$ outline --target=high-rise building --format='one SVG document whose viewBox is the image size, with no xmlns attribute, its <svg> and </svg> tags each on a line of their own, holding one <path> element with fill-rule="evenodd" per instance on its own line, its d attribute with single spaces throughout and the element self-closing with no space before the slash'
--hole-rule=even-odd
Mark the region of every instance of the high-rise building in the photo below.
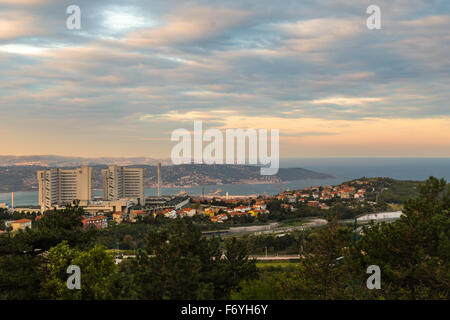
<svg viewBox="0 0 450 320">
<path fill-rule="evenodd" d="M 41 206 L 41 210 L 44 211 L 49 209 L 56 205 L 62 205 L 66 203 L 70 203 L 74 200 L 87 201 L 92 200 L 93 196 L 94 176 L 94 172 L 92 168 L 87 166 L 83 166 L 75 169 L 66 169 L 54 168 L 47 170 L 41 170 L 37 172 L 39 187 L 39 205 Z"/>
<path fill-rule="evenodd" d="M 144 168 L 134 168 L 112 165 L 107 168 L 102 170 L 103 184 L 103 196 L 104 200 L 117 200 L 125 198 L 138 198 L 142 204 L 145 202 L 144 193 Z"/>
</svg>

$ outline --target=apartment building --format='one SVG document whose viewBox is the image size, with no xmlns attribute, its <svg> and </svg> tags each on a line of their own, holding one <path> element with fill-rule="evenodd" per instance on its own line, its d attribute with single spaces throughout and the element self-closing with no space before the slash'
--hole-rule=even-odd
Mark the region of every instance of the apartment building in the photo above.
<svg viewBox="0 0 450 320">
<path fill-rule="evenodd" d="M 139 199 L 142 204 L 145 202 L 144 193 L 144 169 L 142 168 L 121 167 L 121 166 L 112 165 L 107 168 L 102 170 L 103 184 L 103 199 L 111 201 L 126 198 L 134 198 Z"/>
<path fill-rule="evenodd" d="M 87 166 L 83 166 L 75 169 L 66 169 L 54 168 L 47 170 L 41 170 L 37 172 L 39 188 L 39 204 L 41 207 L 41 212 L 50 209 L 56 205 L 62 205 L 73 202 L 73 200 L 87 201 L 92 200 L 93 196 L 94 176 L 94 172 L 92 168 Z"/>
</svg>

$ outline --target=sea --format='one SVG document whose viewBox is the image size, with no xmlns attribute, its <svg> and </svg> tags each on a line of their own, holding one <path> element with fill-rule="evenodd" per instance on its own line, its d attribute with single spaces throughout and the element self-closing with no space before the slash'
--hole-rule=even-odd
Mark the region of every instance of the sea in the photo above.
<svg viewBox="0 0 450 320">
<path fill-rule="evenodd" d="M 280 168 L 292 168 L 299 167 L 319 172 L 334 175 L 333 179 L 311 179 L 290 181 L 286 183 L 268 184 L 232 184 L 197 186 L 186 188 L 162 188 L 162 195 L 175 195 L 183 191 L 192 196 L 212 194 L 221 188 L 222 196 L 227 192 L 231 195 L 273 195 L 288 189 L 292 190 L 315 186 L 336 185 L 346 181 L 363 177 L 388 177 L 401 180 L 411 180 L 422 181 L 432 176 L 445 179 L 450 182 L 450 158 L 281 158 L 280 163 Z M 14 205 L 38 205 L 38 191 L 30 192 L 14 192 Z M 0 203 L 11 203 L 11 193 L 0 193 Z M 156 188 L 145 189 L 145 195 L 149 196 L 157 194 Z M 103 191 L 95 189 L 95 195 L 101 197 Z"/>
</svg>

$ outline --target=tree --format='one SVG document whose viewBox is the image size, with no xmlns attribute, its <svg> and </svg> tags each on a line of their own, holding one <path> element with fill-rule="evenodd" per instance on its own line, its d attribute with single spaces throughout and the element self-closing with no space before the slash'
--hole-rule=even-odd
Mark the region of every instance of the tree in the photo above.
<svg viewBox="0 0 450 320">
<path fill-rule="evenodd" d="M 24 240 L 31 238 L 32 231 L 28 229 L 12 234 L 8 234 L 0 236 L 0 299 L 16 299 L 20 300 L 37 299 L 41 280 L 43 277 L 43 271 L 41 267 L 43 262 L 42 251 L 38 251 L 34 250 L 33 245 Z"/>
<path fill-rule="evenodd" d="M 397 299 L 450 299 L 450 192 L 445 180 L 431 177 L 419 189 L 420 193 L 417 198 L 406 201 L 404 208 L 404 215 L 394 223 L 389 224 L 383 223 L 377 225 L 373 224 L 363 229 L 363 237 L 352 250 L 348 262 L 353 271 L 355 278 L 359 278 L 360 282 L 364 282 L 366 268 L 370 265 L 377 265 L 381 268 L 382 278 L 382 290 L 366 290 L 366 296 L 362 297 Z"/>
<path fill-rule="evenodd" d="M 240 284 L 241 288 L 240 290 L 233 290 L 231 293 L 231 299 L 236 300 L 276 300 L 280 299 L 283 295 L 283 289 L 280 284 L 286 280 L 287 275 L 283 273 L 277 273 L 273 274 L 265 274 L 257 279 L 249 280 L 245 280 Z"/>
<path fill-rule="evenodd" d="M 90 247 L 93 245 L 94 235 L 97 233 L 97 229 L 90 228 L 83 232 L 83 225 L 82 221 L 84 213 L 84 209 L 78 206 L 79 202 L 74 200 L 73 205 L 69 204 L 62 210 L 54 210 L 45 212 L 44 216 L 38 220 L 36 231 L 29 234 L 31 238 L 23 240 L 34 246 L 36 248 L 43 250 L 47 250 L 59 244 L 61 241 L 66 240 L 71 247 L 76 246 L 81 248 L 86 247 Z"/>
<path fill-rule="evenodd" d="M 113 291 L 117 295 L 113 298 L 122 298 L 118 295 L 124 292 L 131 294 L 136 299 L 219 299 L 228 297 L 232 289 L 237 287 L 242 280 L 252 277 L 257 273 L 253 262 L 247 259 L 246 249 L 236 240 L 228 242 L 227 247 L 227 254 L 223 260 L 217 239 L 208 240 L 202 237 L 200 231 L 191 221 L 184 219 L 177 219 L 164 228 L 150 232 L 148 236 L 148 244 L 146 250 L 139 250 L 136 259 L 125 259 L 120 265 L 119 272 L 112 284 Z M 118 279 L 124 280 L 122 287 Z"/>
<path fill-rule="evenodd" d="M 84 214 L 83 208 L 79 207 L 79 202 L 74 200 L 73 204 L 67 204 L 65 208 L 61 210 L 56 210 L 46 211 L 42 218 L 38 222 L 38 227 L 43 231 L 49 231 L 53 229 L 57 229 L 74 230 L 79 229 L 83 226 L 82 222 L 82 218 Z"/>
<path fill-rule="evenodd" d="M 107 253 L 104 247 L 100 246 L 96 246 L 89 250 L 82 251 L 70 248 L 67 241 L 64 241 L 50 249 L 47 258 L 45 279 L 41 285 L 41 297 L 47 299 L 86 299 L 90 300 L 97 299 L 105 299 L 108 295 L 108 283 L 116 270 L 116 268 L 113 257 Z M 72 289 L 67 289 L 67 280 L 69 276 L 66 272 L 69 265 L 75 265 L 80 267 L 81 273 L 81 290 Z"/>
<path fill-rule="evenodd" d="M 347 287 L 348 281 L 345 269 L 341 267 L 340 260 L 347 253 L 351 238 L 351 229 L 338 225 L 337 219 L 332 217 L 326 226 L 309 235 L 311 239 L 308 249 L 300 260 L 298 269 L 291 277 L 287 277 L 282 283 L 282 298 L 287 299 L 342 299 L 347 298 Z"/>
<path fill-rule="evenodd" d="M 226 298 L 231 290 L 239 290 L 240 288 L 239 284 L 244 279 L 248 280 L 251 279 L 256 279 L 258 276 L 258 271 L 254 260 L 249 260 L 248 255 L 248 250 L 247 246 L 243 241 L 239 241 L 235 238 L 226 240 L 226 249 L 225 258 L 219 262 L 223 265 L 223 270 L 221 273 L 223 282 L 222 283 L 222 292 L 218 294 Z"/>
<path fill-rule="evenodd" d="M 44 273 L 41 267 L 43 261 L 41 256 L 30 254 L 15 255 L 15 254 L 0 255 L 0 300 L 22 300 L 39 299 L 38 295 L 40 286 L 41 279 L 44 277 Z"/>
</svg>

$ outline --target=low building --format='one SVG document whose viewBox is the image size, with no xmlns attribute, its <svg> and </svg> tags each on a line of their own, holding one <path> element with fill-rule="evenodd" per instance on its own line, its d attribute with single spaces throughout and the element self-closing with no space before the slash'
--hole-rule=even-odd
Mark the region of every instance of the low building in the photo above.
<svg viewBox="0 0 450 320">
<path fill-rule="evenodd" d="M 231 216 L 241 216 L 245 215 L 248 216 L 249 214 L 248 212 L 234 211 L 233 211 L 228 214 Z"/>
<path fill-rule="evenodd" d="M 156 212 L 155 215 L 160 214 L 166 217 L 166 218 L 170 218 L 174 219 L 178 217 L 177 216 L 176 210 L 172 209 L 164 209 L 164 210 Z"/>
<path fill-rule="evenodd" d="M 40 213 L 41 211 L 41 207 L 39 206 L 15 206 L 14 209 L 15 212 L 24 213 Z"/>
<path fill-rule="evenodd" d="M 204 214 L 208 216 L 213 217 L 215 215 L 215 211 L 214 209 L 209 207 L 210 208 L 205 208 L 204 210 Z"/>
<path fill-rule="evenodd" d="M 129 213 L 130 221 L 131 222 L 136 222 L 138 218 L 138 217 L 142 217 L 146 215 L 146 212 L 141 210 L 130 210 L 130 215 Z"/>
<path fill-rule="evenodd" d="M 286 198 L 289 204 L 290 203 L 296 203 L 297 201 L 297 197 L 295 196 L 290 195 L 286 197 Z"/>
<path fill-rule="evenodd" d="M 265 210 L 267 207 L 268 206 L 264 203 L 257 203 L 259 202 L 255 203 L 256 204 L 252 206 L 253 209 L 258 210 Z"/>
<path fill-rule="evenodd" d="M 177 215 L 181 217 L 193 217 L 196 213 L 196 209 L 190 208 L 185 208 L 177 211 Z"/>
<path fill-rule="evenodd" d="M 19 219 L 21 220 L 17 220 L 5 221 L 5 226 L 7 227 L 11 227 L 13 232 L 20 230 L 24 230 L 28 228 L 31 229 L 32 227 L 32 220 L 28 219 Z"/>
<path fill-rule="evenodd" d="M 311 207 L 318 207 L 320 206 L 320 202 L 318 201 L 308 201 L 307 205 Z"/>
<path fill-rule="evenodd" d="M 191 198 L 187 196 L 159 196 L 161 197 L 155 196 L 151 196 L 146 198 L 145 203 L 145 210 L 149 212 L 155 212 L 164 209 L 172 209 L 179 210 L 187 206 L 190 202 Z"/>
<path fill-rule="evenodd" d="M 349 192 L 341 191 L 339 194 L 340 198 L 343 199 L 350 199 L 350 194 Z"/>
<path fill-rule="evenodd" d="M 238 206 L 234 208 L 234 211 L 245 212 L 247 212 L 251 210 L 251 207 L 249 206 Z"/>
<path fill-rule="evenodd" d="M 127 213 L 130 208 L 134 206 L 138 203 L 137 199 L 131 198 L 127 198 L 123 199 L 110 201 L 105 200 L 95 201 L 81 201 L 79 205 L 83 208 L 86 213 L 90 215 L 96 215 L 100 214 L 109 213 L 120 212 Z"/>
<path fill-rule="evenodd" d="M 252 216 L 257 217 L 260 215 L 269 213 L 269 211 L 267 210 L 252 210 L 248 212 L 252 215 Z"/>
<path fill-rule="evenodd" d="M 228 216 L 225 214 L 220 214 L 216 216 L 210 218 L 211 222 L 216 223 L 222 223 L 228 219 Z"/>
<path fill-rule="evenodd" d="M 98 229 L 103 229 L 108 227 L 107 217 L 102 215 L 98 215 L 100 216 L 88 217 L 90 218 L 85 218 L 82 220 L 84 228 L 88 228 L 92 226 L 93 226 Z"/>
<path fill-rule="evenodd" d="M 118 224 L 120 224 L 123 220 L 123 213 L 119 211 L 120 212 L 114 212 L 112 215 L 114 221 Z"/>
</svg>

